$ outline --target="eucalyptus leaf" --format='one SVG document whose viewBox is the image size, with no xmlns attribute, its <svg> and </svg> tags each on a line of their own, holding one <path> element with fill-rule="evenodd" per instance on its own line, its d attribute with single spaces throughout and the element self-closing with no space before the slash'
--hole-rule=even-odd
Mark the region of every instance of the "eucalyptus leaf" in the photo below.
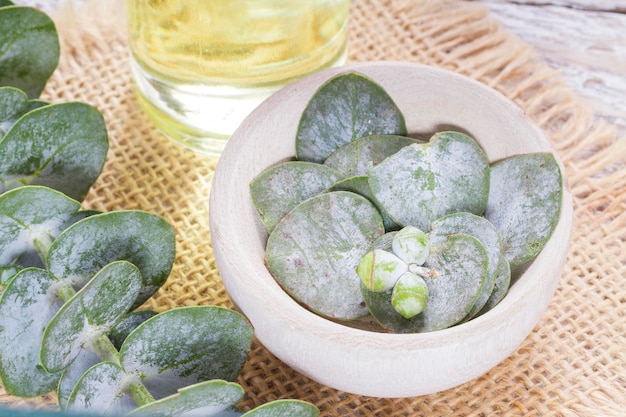
<svg viewBox="0 0 626 417">
<path fill-rule="evenodd" d="M 266 248 L 266 263 L 269 271 L 281 286 L 294 298 L 314 311 L 324 316 L 341 319 L 354 319 L 368 314 L 359 291 L 360 279 L 356 272 L 356 267 L 367 252 L 376 238 L 383 234 L 384 230 L 381 217 L 377 209 L 365 198 L 354 193 L 343 191 L 336 191 L 321 194 L 305 201 L 292 210 L 289 216 L 280 222 L 269 237 Z"/>
<path fill-rule="evenodd" d="M 250 183 L 250 189 L 252 200 L 269 234 L 279 221 L 298 204 L 307 199 L 320 193 L 343 177 L 340 173 L 323 165 L 309 162 L 295 161 L 289 161 L 271 167 L 263 172 Z"/>
<path fill-rule="evenodd" d="M 80 203 L 59 192 L 46 187 L 34 186 L 27 186 L 6 192 L 0 196 L 0 266 L 13 265 L 43 267 L 45 256 L 53 240 L 74 221 L 80 210 Z"/>
<path fill-rule="evenodd" d="M 59 374 L 51 374 L 45 371 L 39 361 L 39 353 L 45 327 L 53 316 L 61 307 L 63 303 L 55 293 L 56 280 L 46 271 L 38 268 L 25 268 L 18 273 L 0 296 L 0 365 L 0 374 L 3 386 L 8 393 L 22 397 L 30 397 L 42 395 L 55 389 Z"/>
<path fill-rule="evenodd" d="M 79 354 L 82 349 L 93 350 L 99 339 L 107 334 L 123 315 L 127 313 L 134 303 L 141 288 L 141 275 L 137 267 L 126 261 L 117 261 L 106 266 L 100 271 L 71 299 L 67 302 L 63 306 L 51 320 L 45 330 L 41 348 L 41 360 L 44 367 L 50 372 L 57 372 L 67 368 Z"/>
<path fill-rule="evenodd" d="M 16 88 L 10 87 L 0 87 L 0 140 L 19 117 L 28 108 L 28 97 L 24 92 Z"/>
<path fill-rule="evenodd" d="M 359 138 L 373 134 L 385 134 L 406 135 L 407 131 L 404 116 L 384 89 L 366 76 L 355 73 L 347 73 L 336 76 L 324 83 L 315 93 L 307 105 L 301 117 L 296 135 L 296 156 L 298 160 L 322 163 L 332 153 L 343 145 Z"/>
<path fill-rule="evenodd" d="M 31 7 L 5 6 L 0 11 L 0 86 L 9 86 L 16 87 L 26 92 L 29 98 L 34 98 L 38 97 L 57 66 L 60 54 L 60 48 L 58 36 L 53 20 L 43 12 Z"/>
<path fill-rule="evenodd" d="M 483 151 L 473 138 L 458 132 L 441 132 L 434 135 L 428 143 L 411 145 L 402 149 L 369 170 L 369 184 L 374 196 L 392 219 L 402 226 L 411 225 L 427 231 L 431 222 L 447 214 L 464 211 L 480 215 L 485 211 L 489 189 L 489 164 Z"/>
<path fill-rule="evenodd" d="M 66 409 L 71 393 L 83 375 L 92 367 L 103 361 L 98 354 L 85 349 L 81 349 L 78 355 L 67 368 L 64 369 L 59 380 L 56 391 L 58 404 L 62 410 Z"/>
<path fill-rule="evenodd" d="M 104 415 L 108 414 L 121 415 L 126 414 L 137 408 L 137 405 L 129 393 L 128 380 L 124 370 L 117 364 L 110 362 L 102 362 L 92 367 L 82 376 L 69 397 L 67 408 L 67 412 L 76 413 L 85 411 L 92 412 L 97 412 Z"/>
<path fill-rule="evenodd" d="M 253 330 L 250 324 L 241 314 L 229 309 L 212 306 L 197 306 L 172 309 L 157 315 L 138 326 L 125 340 L 120 350 L 121 361 L 126 372 L 140 379 L 147 389 L 157 400 L 173 394 L 182 387 L 204 381 L 216 379 L 232 381 L 237 378 L 242 369 L 252 342 Z"/>
<path fill-rule="evenodd" d="M 121 321 L 118 321 L 108 334 L 109 338 L 115 347 L 119 350 L 127 336 L 141 324 L 150 318 L 155 316 L 157 313 L 151 310 L 142 310 L 129 313 L 122 317 Z"/>
<path fill-rule="evenodd" d="M 331 186 L 325 191 L 349 191 L 360 195 L 368 199 L 379 211 L 382 218 L 385 231 L 391 231 L 399 229 L 401 227 L 391 219 L 386 213 L 384 209 L 374 197 L 369 186 L 368 177 L 365 175 L 361 175 L 342 179 Z"/>
<path fill-rule="evenodd" d="M 11 1 L 9 0 L 0 0 L 0 7 L 10 6 L 15 4 Z"/>
<path fill-rule="evenodd" d="M 15 266 L 5 266 L 0 268 L 0 295 L 2 291 L 2 287 L 8 286 L 14 277 L 22 268 Z"/>
<path fill-rule="evenodd" d="M 435 242 L 440 242 L 446 239 L 448 235 L 462 233 L 472 236 L 479 240 L 486 250 L 488 257 L 488 266 L 483 289 L 477 300 L 465 320 L 472 318 L 480 311 L 487 302 L 494 288 L 496 278 L 500 270 L 501 250 L 501 241 L 498 232 L 493 225 L 484 217 L 465 212 L 459 212 L 441 218 L 432 223 L 431 228 L 431 239 Z"/>
<path fill-rule="evenodd" d="M 406 136 L 392 135 L 371 135 L 359 138 L 340 147 L 336 150 L 324 160 L 324 165 L 328 166 L 340 172 L 346 177 L 351 177 L 367 175 L 368 170 L 373 166 L 378 164 L 404 147 L 416 143 L 422 142 Z"/>
<path fill-rule="evenodd" d="M 493 308 L 503 300 L 507 293 L 511 282 L 511 271 L 509 263 L 503 255 L 501 258 L 497 272 L 494 288 L 489 298 L 481 310 L 476 316 L 484 314 Z"/>
<path fill-rule="evenodd" d="M 395 333 L 404 333 L 427 332 L 445 329 L 458 323 L 465 318 L 474 304 L 483 286 L 484 278 L 487 273 L 488 257 L 485 249 L 477 239 L 468 235 L 459 234 L 449 235 L 446 240 L 431 246 L 430 253 L 425 265 L 432 272 L 426 276 L 422 276 L 426 282 L 428 289 L 428 301 L 423 312 L 408 319 L 404 317 L 392 307 L 392 290 L 381 292 L 373 292 L 362 286 L 363 297 L 372 315 L 381 325 L 385 330 Z"/>
<path fill-rule="evenodd" d="M 178 393 L 142 406 L 129 413 L 128 416 L 160 417 L 199 416 L 213 416 L 229 408 L 241 400 L 244 394 L 243 388 L 238 384 L 221 380 L 211 380 L 179 389 Z"/>
<path fill-rule="evenodd" d="M 49 104 L 49 103 L 42 100 L 32 99 L 30 101 L 24 92 L 14 87 L 0 87 L 0 140 L 19 118 L 30 111 Z"/>
<path fill-rule="evenodd" d="M 52 104 L 29 111 L 16 122 L 0 142 L 0 192 L 25 185 L 44 185 L 62 192 L 72 198 L 81 201 L 102 171 L 108 148 L 108 136 L 103 117 L 97 109 L 85 103 L 70 103 Z"/>
<path fill-rule="evenodd" d="M 561 207 L 563 181 L 560 169 L 552 153 L 535 153 L 514 156 L 495 163 L 491 166 L 491 183 L 488 203 L 485 216 L 496 228 L 501 236 L 504 255 L 509 262 L 512 269 L 529 261 L 539 253 L 551 236 L 559 219 Z"/>
<path fill-rule="evenodd" d="M 316 407 L 309 403 L 303 401 L 297 400 L 283 399 L 285 400 L 275 400 L 257 407 L 256 408 L 245 413 L 242 417 L 317 417 L 320 413 Z"/>
<path fill-rule="evenodd" d="M 161 217 L 147 212 L 130 210 L 121 210 L 90 216 L 74 224 L 60 234 L 50 247 L 47 258 L 48 270 L 60 280 L 71 282 L 77 290 L 81 287 L 106 265 L 117 260 L 127 260 L 139 268 L 143 282 L 143 287 L 133 307 L 137 307 L 147 300 L 165 281 L 169 275 L 175 256 L 175 237 L 173 228 Z"/>
</svg>

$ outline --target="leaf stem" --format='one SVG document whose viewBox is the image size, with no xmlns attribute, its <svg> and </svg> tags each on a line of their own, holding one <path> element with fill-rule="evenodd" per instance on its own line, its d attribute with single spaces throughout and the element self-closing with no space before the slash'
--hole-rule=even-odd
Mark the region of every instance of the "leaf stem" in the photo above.
<svg viewBox="0 0 626 417">
<path fill-rule="evenodd" d="M 140 378 L 134 378 L 131 380 L 129 380 L 127 387 L 126 392 L 129 393 L 137 405 L 140 407 L 144 405 L 149 404 L 156 401 L 150 393 L 139 379 Z"/>
<path fill-rule="evenodd" d="M 91 341 L 91 347 L 96 354 L 104 361 L 112 362 L 116 364 L 121 366 L 121 361 L 119 352 L 110 340 L 106 334 L 102 334 Z"/>
</svg>

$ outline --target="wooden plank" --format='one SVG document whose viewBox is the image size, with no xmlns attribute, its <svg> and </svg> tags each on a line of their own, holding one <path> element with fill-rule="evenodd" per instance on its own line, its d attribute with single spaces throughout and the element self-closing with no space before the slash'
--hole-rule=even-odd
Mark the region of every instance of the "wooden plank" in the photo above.
<svg viewBox="0 0 626 417">
<path fill-rule="evenodd" d="M 525 0 L 510 1 L 494 0 L 482 0 L 490 9 L 496 18 L 509 30 L 533 46 L 550 65 L 562 71 L 572 88 L 587 100 L 597 115 L 616 125 L 622 135 L 626 135 L 626 31 L 626 14 L 613 11 L 595 11 L 601 5 L 605 10 L 624 8 L 626 1 L 607 1 L 563 0 L 559 1 Z M 591 4 L 595 10 L 584 10 Z M 546 3 L 558 3 L 559 5 L 550 5 Z"/>
</svg>

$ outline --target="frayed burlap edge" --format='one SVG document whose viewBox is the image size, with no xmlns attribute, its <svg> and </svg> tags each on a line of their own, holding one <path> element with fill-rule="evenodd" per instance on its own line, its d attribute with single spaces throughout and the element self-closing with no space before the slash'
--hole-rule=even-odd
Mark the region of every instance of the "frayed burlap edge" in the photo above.
<svg viewBox="0 0 626 417">
<path fill-rule="evenodd" d="M 428 396 L 395 400 L 357 396 L 325 387 L 305 377 L 280 362 L 256 341 L 239 381 L 247 394 L 241 405 L 245 410 L 277 398 L 297 398 L 317 404 L 324 416 L 488 416 L 620 416 L 626 408 L 626 326 L 624 281 L 626 260 L 626 181 L 621 173 L 625 164 L 626 142 L 613 127 L 595 118 L 586 103 L 573 92 L 560 74 L 535 55 L 534 50 L 502 28 L 480 4 L 453 1 L 363 0 L 351 3 L 350 61 L 392 60 L 418 62 L 443 67 L 477 79 L 508 96 L 542 127 L 563 159 L 574 200 L 575 224 L 568 261 L 557 294 L 535 329 L 512 355 L 485 375 L 456 388 Z M 180 305 L 217 304 L 232 307 L 215 266 L 209 236 L 207 199 L 216 159 L 198 156 L 170 142 L 156 131 L 137 106 L 130 84 L 123 20 L 123 2 L 90 2 L 68 9 L 56 16 L 63 42 L 63 58 L 44 95 L 53 102 L 76 100 L 90 102 L 102 111 L 110 131 L 111 148 L 104 172 L 85 201 L 85 207 L 107 210 L 138 208 L 158 213 L 175 226 L 177 237 L 177 258 L 169 281 L 146 306 L 160 311 Z M 0 388 L 0 404 L 37 407 L 51 407 L 55 396 L 26 400 L 9 397 Z"/>
</svg>

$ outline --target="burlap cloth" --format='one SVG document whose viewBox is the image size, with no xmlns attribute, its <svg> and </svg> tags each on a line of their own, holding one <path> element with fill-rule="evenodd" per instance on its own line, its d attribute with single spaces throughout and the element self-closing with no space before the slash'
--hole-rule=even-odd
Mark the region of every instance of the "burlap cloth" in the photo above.
<svg viewBox="0 0 626 417">
<path fill-rule="evenodd" d="M 626 211 L 625 138 L 619 138 L 612 127 L 595 119 L 583 101 L 571 91 L 559 73 L 538 58 L 530 47 L 503 29 L 481 4 L 463 2 L 399 0 L 354 0 L 352 5 L 349 50 L 349 61 L 390 60 L 421 62 L 451 69 L 479 80 L 513 99 L 547 132 L 564 161 L 574 198 L 575 220 L 573 240 L 565 271 L 553 301 L 534 330 L 516 351 L 484 376 L 444 392 L 420 397 L 395 400 L 357 396 L 322 386 L 286 366 L 256 341 L 238 381 L 247 391 L 241 406 L 245 410 L 277 398 L 295 398 L 310 401 L 319 407 L 324 416 L 626 416 Z M 141 209 L 160 214 L 176 228 L 177 256 L 170 279 L 148 305 L 160 311 L 177 306 L 213 304 L 232 307 L 215 265 L 209 232 L 208 203 L 210 185 L 217 159 L 198 156 L 165 138 L 142 113 L 133 94 L 123 22 L 123 5 L 104 1 L 97 12 L 76 11 L 56 17 L 63 45 L 61 61 L 43 96 L 53 102 L 77 100 L 94 104 L 103 114 L 108 125 L 111 148 L 106 166 L 83 206 L 100 210 Z M 0 388 L 0 405 L 47 407 L 55 403 L 53 395 L 27 400 L 10 397 Z"/>
</svg>

